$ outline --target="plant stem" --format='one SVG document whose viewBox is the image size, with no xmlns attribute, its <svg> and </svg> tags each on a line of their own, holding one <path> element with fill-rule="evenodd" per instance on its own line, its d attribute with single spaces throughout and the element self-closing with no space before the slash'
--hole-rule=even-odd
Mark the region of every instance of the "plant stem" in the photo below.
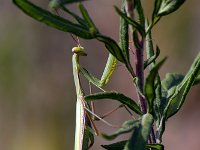
<svg viewBox="0 0 200 150">
<path fill-rule="evenodd" d="M 135 50 L 135 60 L 136 72 L 136 76 L 137 76 L 139 80 L 138 85 L 139 89 L 143 94 L 144 88 L 144 69 L 143 65 L 144 61 L 143 54 L 144 48 L 144 44 L 145 40 L 143 39 L 139 40 L 139 38 L 138 37 L 138 41 L 137 45 L 139 45 Z M 136 5 L 136 9 L 139 15 L 140 24 L 144 26 L 145 26 L 145 19 L 142 6 L 140 0 L 138 0 Z M 147 113 L 147 103 L 145 97 L 141 96 L 138 91 L 138 98 L 140 105 L 142 113 L 145 114 Z M 126 9 L 130 17 L 134 20 L 134 5 L 135 5 L 133 0 L 127 0 L 127 5 Z M 153 127 L 152 126 L 150 133 L 150 138 L 149 136 L 150 142 L 151 143 L 156 143 L 154 131 Z M 132 34 L 133 32 L 133 27 L 132 29 Z M 134 35 L 133 33 L 132 35 Z"/>
<path fill-rule="evenodd" d="M 151 127 L 150 136 L 150 143 L 156 143 L 156 139 L 153 126 Z"/>
<path fill-rule="evenodd" d="M 126 10 L 130 18 L 134 18 L 134 10 L 133 12 L 134 8 L 134 1 L 132 0 L 126 0 L 126 4 L 127 2 L 126 6 Z"/>
<path fill-rule="evenodd" d="M 135 49 L 135 58 L 136 72 L 136 76 L 137 76 L 139 80 L 138 84 L 139 82 L 138 88 L 139 86 L 140 92 L 141 90 L 143 94 L 144 81 L 144 77 L 143 62 L 143 54 L 144 40 L 140 40 L 142 41 L 138 43 L 139 47 Z M 130 17 L 134 20 L 135 19 L 134 14 L 134 0 L 126 0 L 126 10 L 129 16 Z M 144 115 L 147 111 L 147 107 L 145 98 L 139 94 L 139 91 L 138 93 L 138 97 L 142 112 Z M 132 26 L 131 30 L 132 34 L 134 30 Z M 143 14 L 142 12 L 142 16 L 143 18 Z M 143 20 L 142 18 L 141 20 Z"/>
<path fill-rule="evenodd" d="M 143 93 L 144 83 L 144 77 L 143 62 L 143 49 L 144 41 L 142 40 L 139 45 L 140 45 L 139 47 L 135 49 L 135 59 L 136 71 L 136 75 L 138 78 L 139 79 L 138 86 L 141 92 L 142 91 Z M 138 98 L 140 103 L 141 109 L 144 115 L 145 113 L 146 115 L 147 110 L 147 106 L 145 98 L 138 93 Z"/>
</svg>

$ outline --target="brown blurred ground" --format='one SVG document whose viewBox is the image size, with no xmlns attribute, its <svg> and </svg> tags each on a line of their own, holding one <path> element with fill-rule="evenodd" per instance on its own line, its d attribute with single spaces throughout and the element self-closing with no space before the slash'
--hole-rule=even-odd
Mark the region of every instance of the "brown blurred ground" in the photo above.
<svg viewBox="0 0 200 150">
<path fill-rule="evenodd" d="M 40 23 L 27 16 L 14 6 L 11 1 L 1 0 L 0 3 L 0 150 L 73 150 L 75 115 L 75 94 L 72 75 L 71 58 L 71 49 L 75 44 L 68 33 L 63 33 Z M 161 48 L 161 57 L 169 56 L 167 62 L 161 71 L 162 78 L 168 72 L 176 72 L 185 73 L 188 69 L 193 59 L 200 49 L 200 28 L 199 30 L 200 23 L 199 0 L 191 0 L 186 2 L 182 8 L 174 14 L 163 18 L 154 30 L 153 40 Z M 195 86 L 188 96 L 185 104 L 179 113 L 173 118 L 168 121 L 165 135 L 163 140 L 167 150 L 200 150 L 200 145 L 199 141 L 200 135 L 199 123 L 200 107 L 200 86 Z M 118 19 L 116 14 L 112 8 L 113 1 L 109 0 L 94 0 L 89 2 L 85 3 L 100 30 L 104 33 L 117 39 L 118 35 Z M 100 43 L 94 41 L 90 42 L 81 40 L 81 44 L 87 49 L 88 57 L 82 59 L 82 63 L 92 72 L 99 76 L 106 61 L 107 53 L 104 48 Z M 119 66 L 106 89 L 112 89 L 123 92 L 132 97 L 136 98 L 133 86 L 130 83 L 129 77 L 123 67 Z M 119 124 L 130 116 L 124 117 L 123 110 L 121 110 L 117 113 L 107 118 L 115 124 Z M 104 103 L 98 103 L 97 112 L 105 112 L 118 105 L 116 103 L 106 102 Z M 99 130 L 108 131 L 114 130 L 98 122 Z M 146 14 L 151 11 L 152 6 L 149 4 L 154 2 L 144 3 L 147 9 Z M 93 150 L 103 149 L 99 146 L 102 140 L 98 140 Z M 47 0 L 41 5 L 47 6 Z M 74 9 L 76 8 L 73 4 L 70 8 Z M 103 144 L 109 143 L 103 140 Z M 119 119 L 122 115 L 123 120 Z M 85 88 L 88 88 L 86 83 Z"/>
</svg>

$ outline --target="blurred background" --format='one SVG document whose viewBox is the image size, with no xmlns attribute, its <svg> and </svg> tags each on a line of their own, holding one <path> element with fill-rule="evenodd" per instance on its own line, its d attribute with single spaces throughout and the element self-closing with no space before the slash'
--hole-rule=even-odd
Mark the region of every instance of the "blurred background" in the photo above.
<svg viewBox="0 0 200 150">
<path fill-rule="evenodd" d="M 0 150 L 73 150 L 75 118 L 75 105 L 76 99 L 72 73 L 71 60 L 72 53 L 71 52 L 72 47 L 76 45 L 68 33 L 64 33 L 36 21 L 26 15 L 15 6 L 11 1 L 5 0 L 1 0 L 0 3 Z M 191 0 L 186 2 L 178 11 L 173 14 L 163 18 L 156 26 L 153 31 L 153 40 L 155 44 L 158 44 L 161 50 L 161 58 L 168 55 L 168 60 L 160 71 L 161 77 L 164 78 L 166 72 L 177 72 L 185 74 L 189 68 L 194 58 L 200 49 L 200 32 L 199 28 L 200 24 L 199 0 Z M 189 149 L 196 150 L 200 150 L 200 131 L 199 127 L 200 121 L 200 92 L 200 85 L 193 87 L 186 100 L 185 104 L 177 115 L 168 120 L 165 134 L 163 140 L 167 150 L 185 150 Z M 117 40 L 118 34 L 119 20 L 112 6 L 115 4 L 119 6 L 120 1 L 104 0 L 93 0 L 84 3 L 101 32 L 112 37 Z M 81 45 L 85 47 L 89 56 L 81 59 L 81 63 L 89 70 L 97 76 L 101 76 L 108 54 L 103 45 L 98 42 L 81 40 Z M 133 98 L 137 98 L 134 87 L 131 83 L 129 76 L 122 65 L 118 66 L 106 89 L 120 91 Z M 107 118 L 112 123 L 118 125 L 130 117 L 123 109 L 121 109 Z M 120 103 L 108 101 L 105 101 L 97 104 L 97 113 L 100 114 L 116 107 Z M 144 1 L 144 5 L 146 10 L 146 15 L 150 17 L 154 1 Z M 96 137 L 97 140 L 92 150 L 101 150 L 100 144 L 108 144 L 109 142 Z M 97 123 L 99 130 L 111 132 L 113 128 L 108 127 L 102 123 Z M 47 9 L 48 0 L 43 1 L 35 0 L 34 2 Z M 83 81 L 87 93 L 89 91 L 88 83 Z M 70 5 L 71 10 L 77 11 L 76 5 Z"/>
</svg>

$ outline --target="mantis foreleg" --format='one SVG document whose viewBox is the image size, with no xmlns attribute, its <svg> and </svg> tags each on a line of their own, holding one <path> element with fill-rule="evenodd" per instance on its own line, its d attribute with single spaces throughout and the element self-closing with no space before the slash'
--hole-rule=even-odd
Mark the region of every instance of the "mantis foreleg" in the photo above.
<svg viewBox="0 0 200 150">
<path fill-rule="evenodd" d="M 104 91 L 102 88 L 103 86 L 107 84 L 116 67 L 117 63 L 117 59 L 111 54 L 110 53 L 104 70 L 102 76 L 100 80 L 95 77 L 84 68 L 80 66 L 80 70 L 83 75 L 87 78 L 87 80 L 99 88 Z"/>
</svg>

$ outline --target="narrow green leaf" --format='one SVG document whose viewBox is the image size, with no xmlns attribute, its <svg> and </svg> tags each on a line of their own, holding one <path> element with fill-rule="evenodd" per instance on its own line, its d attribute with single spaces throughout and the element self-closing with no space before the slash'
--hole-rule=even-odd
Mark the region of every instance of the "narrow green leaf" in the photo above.
<svg viewBox="0 0 200 150">
<path fill-rule="evenodd" d="M 159 62 L 159 63 L 155 65 L 149 73 L 149 74 L 146 79 L 145 88 L 144 86 L 145 93 L 146 99 L 147 97 L 148 107 L 149 105 L 148 109 L 148 112 L 151 113 L 152 113 L 153 109 L 153 102 L 155 98 L 155 79 L 158 73 L 158 71 L 165 61 L 166 59 L 165 57 L 164 59 Z"/>
<path fill-rule="evenodd" d="M 160 121 L 162 114 L 161 112 L 164 112 L 160 109 L 162 109 L 162 106 L 165 101 L 163 100 L 161 88 L 161 83 L 159 74 L 157 74 L 155 78 L 154 87 L 155 85 L 155 99 L 153 103 L 153 113 L 154 119 L 156 123 L 156 126 L 159 127 Z M 146 36 L 146 45 L 147 61 L 144 62 L 144 69 L 147 66 L 149 66 L 149 70 L 153 70 L 152 69 L 155 65 L 156 61 L 155 61 L 158 56 L 160 52 L 160 50 L 158 46 L 156 48 L 156 55 L 154 52 L 154 48 L 152 40 L 151 31 L 150 29 Z M 147 20 L 145 25 L 146 29 L 147 30 L 148 30 L 149 24 L 148 20 Z"/>
<path fill-rule="evenodd" d="M 101 87 L 101 83 L 99 82 L 100 80 L 95 77 L 89 72 L 84 68 L 80 66 L 80 70 L 81 72 L 87 80 L 98 87 Z"/>
<path fill-rule="evenodd" d="M 155 20 L 155 17 L 157 17 L 158 12 L 160 8 L 161 4 L 163 0 L 155 0 L 154 5 L 154 9 L 152 17 L 152 20 Z"/>
<path fill-rule="evenodd" d="M 91 148 L 92 144 L 91 146 L 90 141 L 93 145 L 94 141 L 93 143 L 94 137 L 94 135 L 90 132 L 88 128 L 86 127 L 84 131 L 84 136 L 83 141 L 82 150 L 88 150 L 90 146 Z"/>
<path fill-rule="evenodd" d="M 123 53 L 121 49 L 115 41 L 109 37 L 99 34 L 97 34 L 96 37 L 96 39 L 104 43 L 108 51 L 114 56 L 121 62 L 126 64 L 126 59 L 124 57 Z"/>
<path fill-rule="evenodd" d="M 131 132 L 132 131 L 139 126 L 139 120 L 127 120 L 129 121 L 125 121 L 122 126 L 122 127 L 117 130 L 113 133 L 109 135 L 105 133 L 101 133 L 102 137 L 108 140 L 112 140 L 119 136 L 120 135 Z"/>
<path fill-rule="evenodd" d="M 166 118 L 168 118 L 172 116 L 178 112 L 183 104 L 188 93 L 190 89 L 194 83 L 196 78 L 198 75 L 200 68 L 200 52 L 195 59 L 190 69 L 185 77 L 181 83 L 176 87 L 175 92 L 172 97 L 171 97 L 167 106 L 164 111 Z"/>
<path fill-rule="evenodd" d="M 99 92 L 101 93 L 97 93 L 85 96 L 85 100 L 88 101 L 96 100 L 109 99 L 116 100 L 120 102 L 128 107 L 136 113 L 140 115 L 142 114 L 140 108 L 135 101 L 128 97 L 123 94 L 115 92 Z"/>
<path fill-rule="evenodd" d="M 85 21 L 87 24 L 90 30 L 91 34 L 94 34 L 98 32 L 98 30 L 95 25 L 88 13 L 85 7 L 80 3 L 79 4 L 79 8 Z"/>
<path fill-rule="evenodd" d="M 127 140 L 118 142 L 108 145 L 101 145 L 102 147 L 108 150 L 122 150 L 124 147 L 127 141 Z"/>
<path fill-rule="evenodd" d="M 164 146 L 161 144 L 148 144 L 147 143 L 146 148 L 153 150 L 164 150 Z"/>
<path fill-rule="evenodd" d="M 88 31 L 89 29 L 84 19 L 83 19 L 74 13 L 72 12 L 64 6 L 61 6 L 61 9 L 73 17 L 81 26 L 86 28 Z"/>
<path fill-rule="evenodd" d="M 167 73 L 166 76 L 162 81 L 162 85 L 163 89 L 167 91 L 171 89 L 172 87 L 176 87 L 177 86 L 183 81 L 184 77 L 185 76 L 177 73 Z"/>
<path fill-rule="evenodd" d="M 124 18 L 120 17 L 120 30 L 119 34 L 120 38 L 120 46 L 122 50 L 122 51 L 127 63 L 130 63 L 129 56 L 129 37 L 128 28 L 128 24 Z M 125 8 L 125 6 L 126 0 L 123 0 L 122 3 L 122 7 L 121 9 L 123 13 L 126 13 Z"/>
<path fill-rule="evenodd" d="M 120 45 L 123 55 L 123 56 L 125 59 L 125 65 L 132 76 L 133 77 L 135 77 L 135 74 L 133 70 L 132 66 L 130 62 L 129 55 L 129 30 L 128 32 L 129 28 L 128 23 L 123 17 L 120 17 L 120 34 L 119 32 L 120 40 Z M 123 0 L 122 3 L 121 12 L 125 14 L 126 14 L 125 6 L 126 4 L 126 0 Z"/>
<path fill-rule="evenodd" d="M 177 10 L 185 1 L 186 0 L 162 0 L 160 7 L 157 13 L 158 16 L 164 16 L 169 14 Z"/>
<path fill-rule="evenodd" d="M 145 24 L 145 19 L 143 5 L 142 7 L 141 1 L 137 0 L 139 1 L 135 2 L 134 3 L 138 17 L 140 25 L 142 25 L 144 28 Z"/>
<path fill-rule="evenodd" d="M 153 112 L 156 123 L 156 127 L 158 128 L 159 126 L 163 111 L 166 105 L 166 99 L 162 91 L 162 89 L 160 77 L 161 76 L 157 75 L 155 81 L 155 89 L 156 87 L 155 92 L 155 99 L 153 105 Z"/>
<path fill-rule="evenodd" d="M 131 138 L 130 139 L 126 144 L 124 150 L 143 150 L 147 149 L 145 148 L 147 144 L 148 139 L 151 129 L 153 122 L 153 116 L 150 114 L 144 114 L 142 118 L 141 123 L 138 128 L 135 129 L 133 133 Z"/>
<path fill-rule="evenodd" d="M 200 72 L 199 74 L 196 78 L 194 84 L 195 85 L 200 83 Z"/>
<path fill-rule="evenodd" d="M 150 65 L 150 64 L 155 63 L 155 61 L 159 55 L 160 54 L 160 50 L 159 47 L 156 47 L 156 53 L 144 62 L 144 69 Z"/>
<path fill-rule="evenodd" d="M 150 25 L 148 30 L 147 31 L 147 32 L 151 30 L 156 23 L 160 20 L 160 18 L 162 17 L 157 15 L 160 7 L 161 5 L 162 0 L 155 0 L 154 6 L 154 10 L 152 16 L 152 21 L 151 25 Z"/>
<path fill-rule="evenodd" d="M 26 0 L 13 0 L 14 3 L 23 11 L 28 15 L 37 20 L 38 21 L 42 22 L 52 27 L 65 32 L 69 32 L 78 36 L 87 39 L 91 39 L 95 37 L 83 27 L 77 24 L 75 24 L 70 21 L 55 15 L 37 6 Z"/>
<path fill-rule="evenodd" d="M 56 9 L 62 6 L 63 5 L 73 3 L 82 2 L 87 0 L 50 0 L 49 4 L 50 8 L 52 8 Z"/>
<path fill-rule="evenodd" d="M 147 34 L 146 37 L 146 46 L 147 60 L 154 56 L 155 55 L 154 52 L 154 48 L 152 39 L 151 30 L 147 33 L 145 34 Z M 148 30 L 149 25 L 149 21 L 147 19 L 145 25 L 145 30 Z M 155 64 L 155 61 L 152 63 L 151 64 L 149 67 L 149 69 L 150 71 Z M 144 69 L 145 67 L 145 61 L 144 63 Z M 161 51 L 159 49 L 158 47 L 158 51 Z"/>
<path fill-rule="evenodd" d="M 162 80 L 162 85 L 163 89 L 167 91 L 174 87 L 178 86 L 183 80 L 185 76 L 181 74 L 177 73 L 167 73 L 165 79 Z M 200 81 L 200 75 L 198 75 L 195 79 L 195 81 L 193 85 L 195 85 L 199 83 Z"/>
<path fill-rule="evenodd" d="M 94 133 L 93 135 L 90 131 L 89 133 L 89 137 L 90 143 L 89 144 L 89 148 L 93 146 L 94 144 Z"/>
<path fill-rule="evenodd" d="M 118 14 L 123 18 L 131 25 L 140 33 L 143 38 L 145 37 L 145 30 L 144 29 L 140 24 L 133 20 L 129 17 L 125 14 L 127 13 L 123 13 L 120 9 L 115 6 L 115 9 Z"/>
</svg>

